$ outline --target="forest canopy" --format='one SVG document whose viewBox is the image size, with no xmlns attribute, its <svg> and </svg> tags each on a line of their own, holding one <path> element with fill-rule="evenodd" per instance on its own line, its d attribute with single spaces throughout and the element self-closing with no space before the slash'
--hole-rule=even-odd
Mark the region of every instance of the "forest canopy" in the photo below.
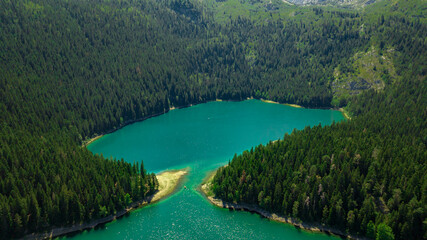
<svg viewBox="0 0 427 240">
<path fill-rule="evenodd" d="M 344 72 L 354 71 L 348 59 L 374 46 L 379 51 L 394 49 L 393 63 L 400 81 L 383 93 L 369 92 L 359 98 L 349 98 L 351 112 L 363 119 L 370 115 L 377 120 L 366 129 L 376 142 L 383 141 L 391 146 L 405 147 L 398 157 L 407 152 L 415 156 L 401 163 L 393 160 L 389 168 L 375 167 L 378 176 L 396 168 L 396 164 L 408 171 L 406 177 L 411 179 L 425 167 L 425 162 L 414 163 L 425 155 L 425 132 L 425 81 L 426 65 L 425 40 L 426 30 L 425 19 L 417 17 L 407 10 L 404 0 L 384 16 L 379 16 L 377 7 L 362 11 L 312 7 L 303 8 L 280 5 L 252 15 L 231 13 L 225 19 L 210 2 L 183 0 L 60 1 L 54 0 L 6 0 L 0 2 L 0 134 L 0 233 L 2 238 L 19 237 L 32 232 L 88 221 L 111 214 L 126 207 L 130 200 L 135 201 L 155 191 L 157 184 L 155 176 L 146 172 L 140 159 L 114 160 L 94 155 L 82 146 L 83 141 L 100 134 L 115 130 L 131 122 L 168 111 L 172 106 L 181 107 L 217 99 L 242 100 L 248 97 L 260 98 L 318 108 L 328 108 L 332 106 L 334 95 L 331 86 L 336 68 Z M 368 192 L 358 200 L 367 198 L 377 206 L 381 198 L 388 207 L 390 196 L 396 195 L 395 205 L 391 204 L 388 215 L 367 216 L 365 221 L 386 222 L 397 238 L 403 238 L 420 218 L 425 220 L 425 176 L 421 175 L 414 183 L 406 179 L 399 181 L 409 184 L 407 190 L 389 189 L 388 179 L 380 182 L 381 193 Z M 296 135 L 306 134 L 308 139 L 317 132 L 339 133 L 335 128 L 362 128 L 362 119 L 344 125 L 333 125 L 325 130 L 319 127 L 293 134 L 289 139 L 296 139 Z M 343 154 L 343 161 L 358 153 L 366 163 L 367 173 L 374 162 L 366 155 L 371 149 L 361 147 L 358 151 L 348 148 Z M 376 151 L 382 165 L 383 156 L 395 156 L 397 149 L 393 147 L 383 147 Z M 354 137 L 342 143 L 358 145 L 367 138 L 351 131 Z M 302 219 L 319 220 L 320 212 L 304 212 L 300 203 Z M 318 148 L 320 156 L 338 157 L 340 153 Z M 421 115 L 414 116 L 394 112 L 399 107 Z M 366 234 L 366 223 L 348 230 Z M 402 124 L 404 131 L 393 133 L 397 123 Z M 385 104 L 382 112 L 376 103 Z M 360 172 L 359 182 L 367 177 Z M 383 130 L 383 121 L 391 125 Z M 394 226 L 390 219 L 400 219 Z M 352 208 L 343 208 L 342 214 Z M 356 218 L 354 224 L 364 220 Z M 318 165 L 313 173 L 320 171 Z M 403 222 L 410 217 L 412 222 Z M 394 107 L 387 105 L 396 102 Z"/>
</svg>

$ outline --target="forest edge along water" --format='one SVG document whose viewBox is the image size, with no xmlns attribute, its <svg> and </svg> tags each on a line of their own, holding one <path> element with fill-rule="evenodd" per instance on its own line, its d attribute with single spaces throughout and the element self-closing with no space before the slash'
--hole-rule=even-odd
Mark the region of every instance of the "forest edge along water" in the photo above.
<svg viewBox="0 0 427 240">
<path fill-rule="evenodd" d="M 87 223 L 76 224 L 68 227 L 64 227 L 54 228 L 47 232 L 43 233 L 34 233 L 26 236 L 24 239 L 45 239 L 57 237 L 78 232 L 89 229 L 93 229 L 101 225 L 111 222 L 124 216 L 134 210 L 147 205 L 155 203 L 161 200 L 166 198 L 177 190 L 177 188 L 180 184 L 189 171 L 189 168 L 183 168 L 185 169 L 174 170 L 170 170 L 164 171 L 156 175 L 159 183 L 159 189 L 153 194 L 139 201 L 136 201 L 130 204 L 128 208 L 119 211 L 115 214 L 99 219 L 97 219 Z"/>
<path fill-rule="evenodd" d="M 87 147 L 92 143 L 98 140 L 104 136 L 105 135 L 116 131 L 121 129 L 122 128 L 134 123 L 143 121 L 153 117 L 156 117 L 169 112 L 170 111 L 178 109 L 186 108 L 194 106 L 194 104 L 190 104 L 188 105 L 180 106 L 174 107 L 176 106 L 170 106 L 170 108 L 161 113 L 158 113 L 147 116 L 140 119 L 132 120 L 124 123 L 120 126 L 118 128 L 112 129 L 103 133 L 99 134 L 95 136 L 85 140 L 82 144 L 82 147 Z M 297 108 L 304 108 L 304 107 L 296 104 L 286 103 L 276 102 L 271 100 L 265 99 L 260 99 L 261 102 L 267 103 L 278 104 L 292 107 Z M 205 102 L 205 103 L 212 102 L 242 102 L 240 101 L 230 100 L 216 99 L 214 100 Z M 343 108 L 339 108 L 338 111 L 340 111 L 344 117 L 345 119 L 350 120 L 352 120 L 351 119 Z M 252 97 L 248 97 L 247 99 L 242 101 L 252 100 L 256 98 Z M 338 109 L 330 108 L 330 110 L 336 110 Z M 203 101 L 202 103 L 198 103 L 200 104 L 204 104 Z"/>
<path fill-rule="evenodd" d="M 211 188 L 212 186 L 212 181 L 218 169 L 217 169 L 208 173 L 205 179 L 198 188 L 198 189 L 207 200 L 212 204 L 218 207 L 228 209 L 232 211 L 245 211 L 258 214 L 261 216 L 280 223 L 293 225 L 296 229 L 302 229 L 308 231 L 335 235 L 343 238 L 352 239 L 365 239 L 353 235 L 347 234 L 337 229 L 330 227 L 328 227 L 318 223 L 312 223 L 302 222 L 299 220 L 291 217 L 287 217 L 276 213 L 269 212 L 263 209 L 256 205 L 251 204 L 239 203 L 232 203 L 224 201 L 216 197 Z M 226 167 L 227 165 L 223 166 Z"/>
<path fill-rule="evenodd" d="M 279 104 L 266 104 L 262 103 L 262 101 L 255 100 L 252 100 L 248 101 L 223 101 L 232 103 L 232 105 L 228 105 L 229 104 L 227 103 L 223 103 L 228 104 L 224 106 L 225 108 L 229 108 L 229 106 L 232 106 L 233 111 L 243 108 L 243 112 L 248 113 L 248 112 L 252 115 L 242 115 L 246 118 L 247 117 L 252 117 L 253 112 L 255 111 L 259 111 L 258 107 L 263 105 L 265 106 L 269 106 L 268 108 L 264 107 L 261 109 L 271 109 L 268 112 L 272 109 L 277 109 L 277 108 Z M 99 149 L 99 146 L 104 145 L 105 145 L 105 143 L 110 141 L 112 136 L 108 135 L 107 137 L 105 134 L 105 138 L 101 138 L 100 142 L 96 141 L 96 144 L 91 146 L 90 150 L 95 154 L 96 152 L 98 153 L 102 153 L 105 155 L 110 155 L 110 154 L 116 158 L 120 158 L 120 154 L 116 156 L 116 153 L 108 152 L 110 151 L 104 152 L 104 150 Z M 209 120 L 207 121 L 213 121 L 212 116 L 217 114 L 215 109 L 222 109 L 224 107 L 219 105 L 217 104 L 223 104 L 221 103 L 209 103 L 205 106 L 215 106 L 214 108 L 210 107 L 207 108 L 209 113 L 208 118 L 204 118 Z M 153 171 L 153 170 L 172 169 L 181 169 L 181 168 L 189 166 L 184 163 L 177 167 L 173 165 L 165 165 L 159 168 L 157 167 L 149 167 L 148 170 Z M 279 130 L 280 134 L 275 136 L 276 137 L 269 137 L 263 140 L 261 141 L 265 143 L 267 143 L 264 141 L 272 141 L 276 140 L 286 132 L 292 131 L 291 130 L 291 129 L 284 130 L 280 128 L 279 129 L 275 129 L 274 131 L 278 132 Z M 284 122 L 283 121 L 287 122 L 282 118 L 287 115 L 286 114 L 289 116 L 293 116 L 293 111 L 298 111 L 296 112 L 305 111 L 305 110 L 296 110 L 296 108 L 295 108 L 288 108 L 291 109 L 295 109 L 288 113 L 288 112 L 284 115 L 278 119 L 272 121 Z M 137 159 L 139 159 L 150 160 L 147 162 L 150 162 L 151 157 L 141 157 L 134 158 L 136 157 L 123 156 L 125 160 L 130 161 Z M 189 115 L 187 114 L 193 115 L 192 110 L 186 109 L 185 112 L 178 112 L 180 113 L 174 111 L 173 115 Z M 240 150 L 241 147 L 235 150 L 231 150 L 234 152 L 239 152 L 251 146 L 256 146 L 253 144 L 260 144 L 257 139 L 255 143 L 251 143 L 251 145 L 243 144 L 247 146 L 241 149 Z M 144 120 L 144 124 L 149 124 L 149 128 L 153 127 L 152 122 L 156 122 L 158 120 L 150 119 L 150 121 L 146 122 Z M 167 119 L 171 117 L 172 115 L 166 114 L 159 114 L 154 116 L 164 115 L 159 119 Z M 151 136 L 147 138 L 151 138 L 153 133 L 152 133 L 145 131 L 146 132 L 140 134 L 149 136 Z M 309 123 L 303 123 L 306 124 L 310 124 L 308 125 L 316 124 L 320 122 L 320 120 L 316 120 L 316 121 Z M 123 141 L 127 141 L 127 136 L 128 137 L 125 133 L 126 137 L 118 141 L 123 145 Z M 163 126 L 162 128 L 167 126 L 163 124 L 171 124 L 162 120 L 160 123 Z M 158 178 L 160 185 L 162 185 L 162 177 L 159 177 L 164 175 L 158 175 Z M 170 129 L 168 134 L 177 134 L 173 132 L 176 130 L 175 129 Z M 117 135 L 123 135 L 124 133 L 122 132 L 118 132 L 113 134 Z M 86 227 L 86 229 L 91 229 L 95 227 L 97 225 L 93 226 Z M 257 121 L 256 122 L 257 124 L 261 123 L 263 125 L 265 124 L 262 122 L 266 120 L 262 120 L 261 122 Z M 114 220 L 116 218 L 112 218 L 107 221 L 104 220 L 103 222 L 106 222 Z M 204 106 L 199 106 L 195 108 L 196 111 L 202 107 Z M 170 120 L 174 125 L 176 120 L 177 119 L 174 118 L 175 120 Z M 202 180 L 198 180 L 196 185 L 198 186 Z M 183 169 L 185 170 L 185 174 L 187 174 L 189 169 L 187 168 L 188 169 Z M 84 229 L 80 228 L 75 230 L 76 231 L 81 231 Z M 191 123 L 190 125 L 186 125 L 187 128 L 193 126 Z M 299 129 L 303 127 L 303 125 L 300 125 L 302 126 L 295 127 Z M 178 181 L 175 186 L 179 185 L 181 181 Z M 325 124 L 330 124 L 327 122 L 323 122 L 323 120 L 322 119 L 322 124 L 327 123 Z M 222 117 L 225 117 L 220 115 L 216 117 L 224 118 Z M 137 127 L 137 125 L 135 125 L 130 128 L 134 128 Z M 63 234 L 59 234 L 56 236 L 68 234 L 64 233 Z M 310 116 L 311 116 L 312 113 L 306 113 Z M 257 108 L 253 109 L 253 104 Z M 245 109 L 249 107 L 247 106 L 251 106 L 251 108 L 247 109 Z M 275 115 L 273 115 L 266 118 L 270 118 Z M 134 129 L 130 132 L 135 132 L 135 129 Z M 182 173 L 183 172 L 177 171 L 174 172 L 180 172 L 181 175 Z M 228 114 L 224 115 L 228 118 Z M 338 118 L 334 120 L 338 120 L 342 118 Z M 123 151 L 125 152 L 130 150 L 130 149 Z M 186 120 L 191 122 L 191 120 L 186 119 Z M 195 140 L 198 141 L 205 141 L 203 140 Z M 220 161 L 224 161 L 227 159 L 224 159 Z M 169 196 L 170 193 L 165 194 Z M 125 216 L 126 212 L 122 214 Z M 335 113 L 334 116 L 338 117 Z M 308 109 L 306 110 L 311 111 L 312 110 Z M 239 117 L 243 117 L 240 114 Z M 307 116 L 303 117 L 307 119 Z M 197 119 L 198 121 L 203 119 Z M 130 126 L 130 123 L 126 124 Z M 153 128 L 156 128 L 155 124 Z M 292 124 L 292 130 L 294 127 Z M 270 130 L 266 130 L 270 132 L 272 131 Z M 208 138 L 210 137 L 208 136 L 204 136 Z M 221 150 L 219 153 L 223 154 L 222 153 Z M 203 104 L 197 104 L 200 105 L 205 105 Z M 165 113 L 169 112 L 170 111 L 166 111 Z M 137 124 L 143 124 L 141 123 L 143 122 L 139 123 Z M 109 148 L 113 147 L 109 145 L 111 147 L 107 147 Z M 175 128 L 175 126 L 171 127 Z M 140 143 L 138 144 L 142 144 L 144 143 Z M 130 146 L 126 146 L 126 148 L 128 147 Z M 229 154 L 231 153 L 227 153 L 227 155 Z M 216 166 L 220 166 L 222 165 L 218 165 Z M 168 173 L 172 173 L 170 172 L 168 171 Z M 277 107 L 273 106 L 276 105 Z M 266 114 L 269 115 L 270 113 Z M 254 134 L 257 135 L 258 133 Z M 168 142 L 167 140 L 164 141 Z M 94 150 L 97 149 L 98 147 L 98 150 Z M 269 103 L 271 102 L 266 102 Z M 301 117 L 303 116 L 298 116 Z M 111 131 L 114 132 L 116 131 Z M 162 141 L 163 143 L 163 138 Z M 236 141 L 231 141 L 234 142 Z M 144 163 L 145 165 L 145 160 Z M 99 224 L 101 223 L 96 223 Z"/>
</svg>

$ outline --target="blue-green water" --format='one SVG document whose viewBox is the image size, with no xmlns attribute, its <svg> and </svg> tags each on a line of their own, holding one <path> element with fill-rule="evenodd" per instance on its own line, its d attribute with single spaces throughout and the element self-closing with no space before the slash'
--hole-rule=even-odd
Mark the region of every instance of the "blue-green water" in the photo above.
<svg viewBox="0 0 427 240">
<path fill-rule="evenodd" d="M 170 112 L 163 115 L 133 124 L 106 136 L 91 144 L 88 148 L 95 153 L 101 153 L 107 157 L 123 158 L 129 162 L 143 160 L 147 170 L 152 172 L 189 167 L 190 171 L 184 183 L 188 189 L 182 188 L 170 197 L 155 204 L 145 207 L 133 212 L 128 216 L 108 224 L 102 229 L 86 231 L 73 237 L 80 239 L 325 239 L 333 237 L 322 234 L 300 231 L 289 225 L 275 222 L 247 212 L 233 212 L 213 206 L 196 190 L 198 186 L 209 171 L 227 163 L 236 154 L 257 145 L 281 138 L 286 132 L 290 133 L 294 128 L 301 129 L 308 125 L 327 124 L 344 119 L 339 111 L 300 109 L 282 105 L 265 103 L 255 100 L 239 102 L 212 102 Z"/>
</svg>

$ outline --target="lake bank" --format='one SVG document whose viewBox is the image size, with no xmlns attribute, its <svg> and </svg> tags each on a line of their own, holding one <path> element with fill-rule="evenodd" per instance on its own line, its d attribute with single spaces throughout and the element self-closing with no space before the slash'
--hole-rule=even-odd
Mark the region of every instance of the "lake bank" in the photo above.
<svg viewBox="0 0 427 240">
<path fill-rule="evenodd" d="M 157 175 L 156 176 L 159 183 L 159 190 L 153 196 L 152 194 L 152 198 L 150 202 L 151 203 L 158 201 L 168 196 L 174 192 L 180 184 L 182 181 L 184 176 L 188 174 L 189 170 L 189 169 L 185 168 L 187 169 L 175 170 L 165 171 Z"/>
<path fill-rule="evenodd" d="M 263 102 L 268 103 L 279 104 L 292 107 L 297 108 L 303 108 L 302 106 L 295 104 L 281 103 L 269 100 L 261 99 L 259 99 Z"/>
<path fill-rule="evenodd" d="M 189 169 L 185 169 L 175 170 L 170 170 L 162 172 L 156 175 L 159 182 L 159 187 L 158 191 L 151 195 L 141 200 L 131 203 L 129 207 L 125 209 L 119 211 L 115 214 L 99 219 L 94 220 L 88 223 L 76 224 L 72 226 L 54 228 L 48 232 L 40 233 L 35 233 L 27 235 L 22 239 L 48 239 L 65 235 L 79 232 L 90 229 L 93 229 L 101 225 L 111 222 L 124 216 L 134 210 L 139 208 L 159 201 L 169 196 L 175 191 L 189 171 Z"/>
<path fill-rule="evenodd" d="M 325 226 L 320 224 L 312 223 L 312 224 L 301 222 L 300 220 L 289 217 L 282 216 L 274 213 L 269 212 L 263 209 L 258 206 L 253 204 L 237 203 L 232 203 L 226 202 L 218 198 L 217 199 L 211 189 L 212 185 L 212 181 L 215 175 L 217 170 L 215 170 L 209 173 L 198 189 L 206 198 L 210 203 L 218 207 L 228 209 L 232 211 L 245 211 L 258 214 L 264 217 L 277 222 L 293 225 L 295 228 L 309 231 L 314 232 L 324 233 L 330 235 L 335 235 L 343 238 L 359 240 L 363 240 L 368 238 L 363 238 L 352 235 L 347 234 L 340 230 L 330 227 Z"/>
<path fill-rule="evenodd" d="M 83 142 L 82 147 L 86 147 L 95 141 L 99 139 L 105 135 L 103 134 L 96 136 L 87 140 L 88 141 Z"/>
<path fill-rule="evenodd" d="M 84 231 L 73 239 L 85 240 L 100 239 L 139 239 L 142 235 L 146 238 L 161 239 L 167 236 L 178 236 L 182 239 L 220 239 L 229 238 L 236 239 L 242 236 L 250 236 L 254 239 L 267 240 L 277 238 L 309 240 L 331 240 L 336 238 L 323 234 L 314 234 L 310 232 L 297 230 L 292 226 L 264 220 L 257 215 L 237 211 L 229 212 L 212 205 L 201 196 L 199 191 L 194 191 L 206 177 L 206 173 L 223 165 L 237 153 L 282 138 L 284 133 L 321 123 L 326 125 L 344 119 L 339 111 L 303 109 L 288 107 L 278 104 L 268 104 L 258 100 L 234 101 L 211 102 L 190 108 L 175 110 L 163 115 L 130 125 L 102 138 L 87 147 L 93 153 L 131 162 L 143 159 L 145 168 L 156 173 L 163 169 L 180 169 L 190 165 L 191 170 L 174 195 L 168 199 L 132 212 L 120 220 L 106 225 L 98 231 Z"/>
<path fill-rule="evenodd" d="M 345 108 L 339 108 L 338 111 L 340 111 L 344 117 L 348 120 L 351 120 L 351 117 L 349 116 L 347 111 L 345 110 L 343 109 Z"/>
<path fill-rule="evenodd" d="M 137 119 L 131 120 L 129 120 L 112 129 L 100 133 L 97 136 L 87 139 L 82 142 L 82 147 L 86 147 L 97 140 L 104 136 L 104 135 L 109 134 L 121 129 L 122 128 L 134 123 L 139 122 L 155 117 L 159 116 L 173 110 L 191 107 L 192 106 L 205 103 L 214 102 L 238 102 L 256 99 L 253 97 L 247 97 L 246 99 L 238 100 L 219 99 L 204 101 L 206 102 L 199 102 L 197 103 L 180 106 L 170 106 L 170 108 L 160 113 L 155 113 L 148 116 Z M 259 99 L 261 101 L 267 103 L 279 104 L 296 108 L 305 108 L 301 106 L 296 104 L 279 103 L 271 100 Z M 348 119 L 347 115 L 342 114 Z"/>
<path fill-rule="evenodd" d="M 180 106 L 178 107 L 170 106 L 170 108 L 160 113 L 156 113 L 149 115 L 148 116 L 132 120 L 129 120 L 125 122 L 120 124 L 119 126 L 109 130 L 103 132 L 98 135 L 97 133 L 95 137 L 94 137 L 87 139 L 83 141 L 81 146 L 83 147 L 87 147 L 92 143 L 99 139 L 105 135 L 112 133 L 134 123 L 140 122 L 151 118 L 156 117 L 169 112 L 170 111 L 178 109 L 185 108 L 193 106 L 193 104 L 189 104 L 189 105 Z M 199 104 L 206 103 L 204 102 L 200 102 L 202 103 L 197 103 Z"/>
</svg>

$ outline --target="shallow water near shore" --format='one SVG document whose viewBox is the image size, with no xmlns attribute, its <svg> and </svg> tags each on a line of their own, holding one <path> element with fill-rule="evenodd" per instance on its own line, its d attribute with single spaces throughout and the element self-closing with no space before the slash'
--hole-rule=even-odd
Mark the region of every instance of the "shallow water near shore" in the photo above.
<svg viewBox="0 0 427 240">
<path fill-rule="evenodd" d="M 170 197 L 155 204 L 136 210 L 128 216 L 108 224 L 97 230 L 86 231 L 71 237 L 77 239 L 331 239 L 336 237 L 299 230 L 290 225 L 278 223 L 247 212 L 233 212 L 213 206 L 198 192 L 197 188 L 208 172 L 226 164 L 235 154 L 259 145 L 282 138 L 285 133 L 290 133 L 294 128 L 301 129 L 309 125 L 327 124 L 344 119 L 339 111 L 294 108 L 289 106 L 266 103 L 256 100 L 239 102 L 213 102 L 171 111 L 163 115 L 127 126 L 96 141 L 87 147 L 93 152 L 131 162 L 143 160 L 146 169 L 152 172 L 189 167 L 190 171 L 179 190 Z"/>
</svg>

